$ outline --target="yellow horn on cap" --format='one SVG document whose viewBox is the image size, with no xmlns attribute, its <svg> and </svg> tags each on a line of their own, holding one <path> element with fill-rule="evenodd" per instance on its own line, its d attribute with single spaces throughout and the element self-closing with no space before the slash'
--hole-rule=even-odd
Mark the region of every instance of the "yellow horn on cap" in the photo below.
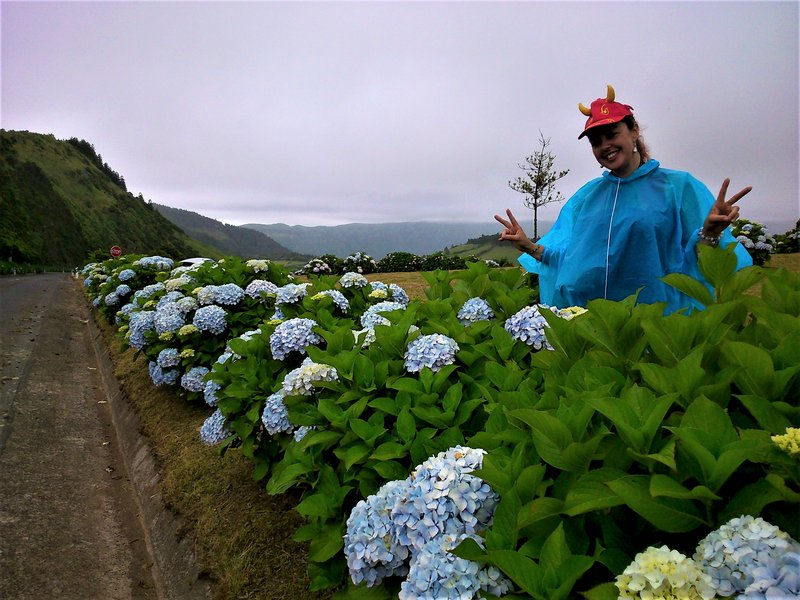
<svg viewBox="0 0 800 600">
<path fill-rule="evenodd" d="M 607 84 L 607 92 L 606 101 L 609 102 L 614 102 L 615 98 L 615 91 L 613 87 L 609 84 Z"/>
<path fill-rule="evenodd" d="M 586 116 L 591 116 L 591 110 L 585 106 L 581 103 L 579 103 L 579 108 L 580 112 Z"/>
</svg>

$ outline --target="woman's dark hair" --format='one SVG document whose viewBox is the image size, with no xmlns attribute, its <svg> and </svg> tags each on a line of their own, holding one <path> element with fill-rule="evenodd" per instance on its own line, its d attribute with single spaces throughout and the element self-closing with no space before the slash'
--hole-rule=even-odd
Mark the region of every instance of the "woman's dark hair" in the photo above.
<svg viewBox="0 0 800 600">
<path fill-rule="evenodd" d="M 651 158 L 649 150 L 641 135 L 641 127 L 639 127 L 640 131 L 640 134 L 637 139 L 636 144 L 637 149 L 643 161 L 646 162 Z M 630 115 L 623 118 L 622 122 L 627 126 L 631 132 L 638 124 L 633 116 Z"/>
</svg>

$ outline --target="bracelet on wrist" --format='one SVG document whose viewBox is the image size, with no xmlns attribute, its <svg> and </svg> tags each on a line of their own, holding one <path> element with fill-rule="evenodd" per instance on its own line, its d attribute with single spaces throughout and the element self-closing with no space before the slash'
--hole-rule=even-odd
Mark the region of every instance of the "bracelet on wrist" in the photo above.
<svg viewBox="0 0 800 600">
<path fill-rule="evenodd" d="M 538 244 L 534 243 L 534 245 L 532 249 L 525 249 L 524 252 L 529 255 L 535 258 L 537 253 L 541 254 L 542 248 L 542 246 Z"/>
<path fill-rule="evenodd" d="M 703 227 L 699 228 L 697 233 L 699 240 L 708 243 L 711 247 L 716 247 L 719 245 L 719 241 L 722 234 L 718 234 L 714 236 L 705 235 Z"/>
</svg>

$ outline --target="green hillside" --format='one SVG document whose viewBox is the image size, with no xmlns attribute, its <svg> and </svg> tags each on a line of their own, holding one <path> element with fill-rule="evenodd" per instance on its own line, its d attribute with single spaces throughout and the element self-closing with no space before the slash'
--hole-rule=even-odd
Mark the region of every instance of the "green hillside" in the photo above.
<svg viewBox="0 0 800 600">
<path fill-rule="evenodd" d="M 497 234 L 490 234 L 468 240 L 465 244 L 450 247 L 445 251 L 449 254 L 457 256 L 465 257 L 475 256 L 484 260 L 493 260 L 499 263 L 503 263 L 505 261 L 510 264 L 515 265 L 520 252 L 515 249 L 507 242 L 499 242 Z"/>
<path fill-rule="evenodd" d="M 0 261 L 43 265 L 49 267 L 71 268 L 85 264 L 93 254 L 107 255 L 110 246 L 119 245 L 124 253 L 160 255 L 177 259 L 200 255 L 219 257 L 222 253 L 192 239 L 158 212 L 140 196 L 135 197 L 126 190 L 124 179 L 111 169 L 89 143 L 78 139 L 58 140 L 54 136 L 23 131 L 0 130 Z"/>
<path fill-rule="evenodd" d="M 305 263 L 313 257 L 291 251 L 268 236 L 256 230 L 222 223 L 194 212 L 153 203 L 153 207 L 164 216 L 194 239 L 218 248 L 227 255 L 238 256 L 242 258 L 264 258 L 289 263 Z"/>
</svg>

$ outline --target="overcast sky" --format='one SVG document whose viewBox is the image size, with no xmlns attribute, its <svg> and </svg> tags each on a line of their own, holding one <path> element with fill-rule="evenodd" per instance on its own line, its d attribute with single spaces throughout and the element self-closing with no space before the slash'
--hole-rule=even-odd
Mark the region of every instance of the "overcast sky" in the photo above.
<svg viewBox="0 0 800 600">
<path fill-rule="evenodd" d="M 509 189 L 508 181 L 523 173 L 517 165 L 536 150 L 539 130 L 550 140 L 556 168 L 571 170 L 558 187 L 566 197 L 601 172 L 586 139 L 577 140 L 585 119 L 576 106 L 604 95 L 607 82 L 615 87 L 618 100 L 633 106 L 653 155 L 664 167 L 690 171 L 716 193 L 725 176 L 732 177 L 731 188 L 755 187 L 739 206 L 745 219 L 792 224 L 800 217 L 798 194 L 798 2 L 17 2 L 1 1 L 2 41 L 2 128 L 86 139 L 125 180 L 130 191 L 158 203 L 189 210 L 232 224 L 280 222 L 307 226 L 423 220 L 488 222 L 508 205 L 530 222 L 520 194 Z M 561 205 L 551 203 L 539 216 L 553 219 Z"/>
</svg>

